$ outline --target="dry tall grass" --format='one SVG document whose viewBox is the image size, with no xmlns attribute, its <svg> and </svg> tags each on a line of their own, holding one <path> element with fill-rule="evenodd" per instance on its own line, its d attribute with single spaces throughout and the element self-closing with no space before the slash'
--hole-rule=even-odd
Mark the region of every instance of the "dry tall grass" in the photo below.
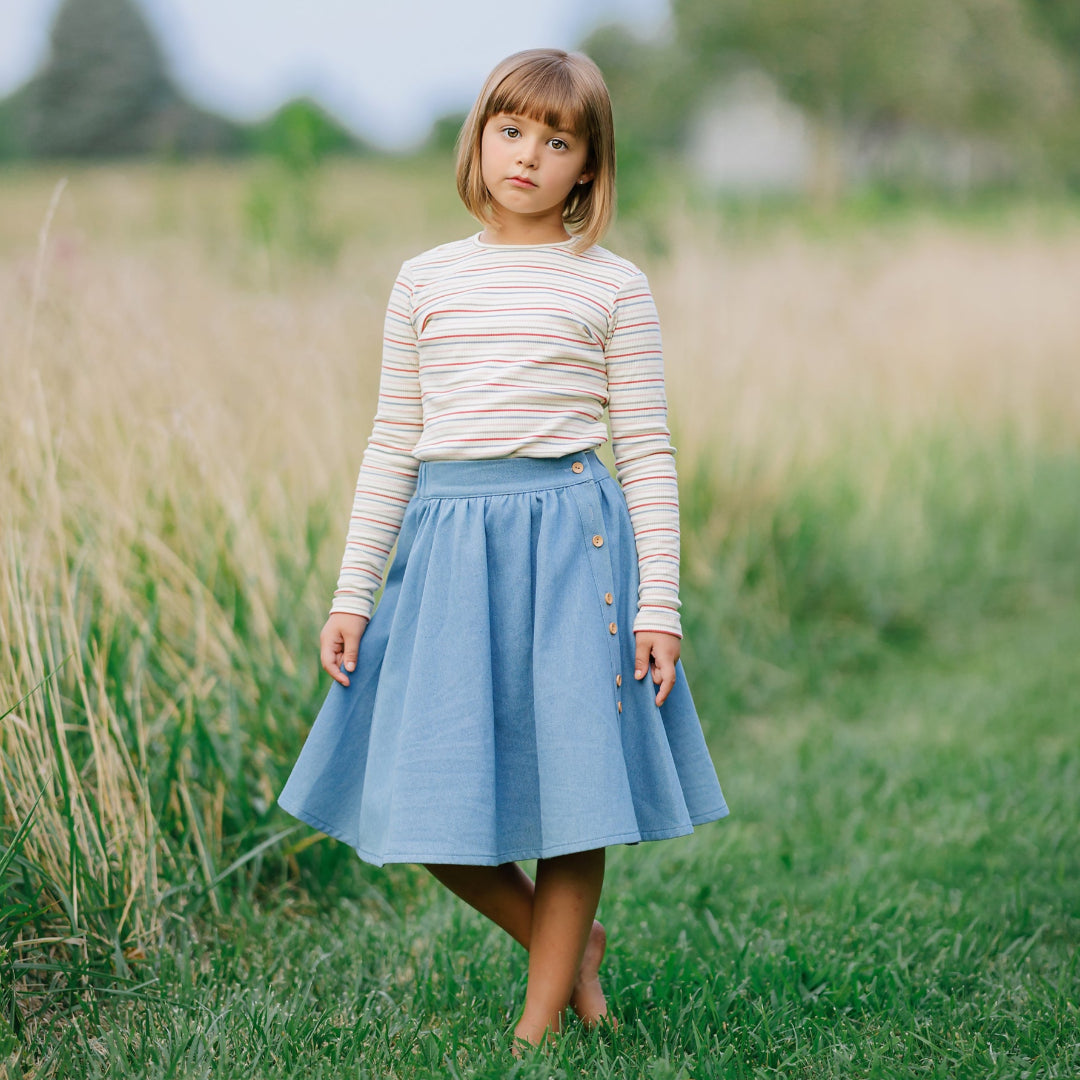
<svg viewBox="0 0 1080 1080">
<path fill-rule="evenodd" d="M 1074 226 L 1051 235 L 1017 221 L 999 232 L 975 231 L 930 222 L 885 230 L 866 230 L 838 241 L 815 241 L 790 230 L 759 245 L 726 246 L 722 232 L 709 243 L 685 226 L 672 259 L 652 274 L 664 320 L 669 389 L 674 417 L 687 446 L 716 448 L 720 462 L 766 461 L 780 479 L 795 462 L 811 463 L 848 443 L 908 437 L 920 429 L 956 424 L 988 431 L 1007 423 L 1027 440 L 1066 439 L 1080 417 L 1080 304 L 1076 303 L 1080 269 L 1080 231 Z"/>
<path fill-rule="evenodd" d="M 323 227 L 341 239 L 333 267 L 252 243 L 243 229 L 252 176 L 244 170 L 118 168 L 72 172 L 39 247 L 56 175 L 33 173 L 3 177 L 0 243 L 0 710 L 19 702 L 0 730 L 0 788 L 4 826 L 22 819 L 43 784 L 48 789 L 25 852 L 66 896 L 68 933 L 95 935 L 118 956 L 143 949 L 159 932 L 171 889 L 209 889 L 236 853 L 228 776 L 233 760 L 255 766 L 245 788 L 256 814 L 267 812 L 276 794 L 258 764 L 272 756 L 274 731 L 296 722 L 264 673 L 312 667 L 314 642 L 294 640 L 292 627 L 318 625 L 334 578 L 351 487 L 372 414 L 384 299 L 401 258 L 470 229 L 447 184 L 364 165 L 336 169 L 323 180 Z M 722 222 L 675 220 L 671 257 L 643 259 L 662 310 L 672 411 L 685 468 L 706 455 L 734 498 L 765 501 L 796 474 L 848 453 L 871 475 L 889 468 L 890 448 L 930 428 L 995 429 L 1006 424 L 1031 443 L 1059 443 L 1080 423 L 1080 226 L 1045 234 L 1016 222 L 990 233 L 929 223 L 820 241 L 792 229 L 755 240 L 726 241 Z M 194 745 L 204 745 L 221 769 L 204 777 Z M 89 923 L 79 912 L 87 902 L 111 915 Z M 166 791 L 150 790 L 149 775 L 165 776 Z"/>
</svg>

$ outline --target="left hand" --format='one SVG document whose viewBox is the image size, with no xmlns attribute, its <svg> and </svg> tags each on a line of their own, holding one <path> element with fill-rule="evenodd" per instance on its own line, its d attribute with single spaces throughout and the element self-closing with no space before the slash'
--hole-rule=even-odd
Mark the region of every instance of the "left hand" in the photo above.
<svg viewBox="0 0 1080 1080">
<path fill-rule="evenodd" d="M 671 634 L 655 631 L 641 631 L 635 633 L 636 644 L 635 657 L 635 679 L 640 680 L 644 678 L 650 666 L 650 656 L 652 660 L 652 672 L 653 682 L 660 687 L 655 699 L 658 706 L 662 705 L 676 682 L 675 665 L 680 656 L 681 646 L 680 638 Z"/>
</svg>

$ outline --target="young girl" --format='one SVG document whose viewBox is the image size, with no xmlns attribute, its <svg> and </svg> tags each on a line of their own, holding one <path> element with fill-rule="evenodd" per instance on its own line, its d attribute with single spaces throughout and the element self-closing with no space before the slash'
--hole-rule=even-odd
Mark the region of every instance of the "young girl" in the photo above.
<svg viewBox="0 0 1080 1080">
<path fill-rule="evenodd" d="M 614 139 L 609 98 L 600 71 L 583 55 L 534 49 L 508 57 L 491 73 L 461 132 L 457 168 L 458 192 L 484 229 L 404 262 L 386 316 L 378 410 L 361 465 L 338 588 L 320 640 L 322 665 L 335 680 L 278 802 L 287 812 L 352 846 L 367 862 L 422 862 L 446 886 L 505 930 L 528 951 L 528 984 L 515 1036 L 533 1045 L 561 1029 L 568 1005 L 590 1027 L 608 1016 L 599 976 L 606 932 L 594 918 L 601 890 L 606 846 L 681 836 L 728 813 L 680 664 L 679 537 L 676 474 L 668 430 L 658 319 L 646 279 L 634 265 L 597 245 L 614 205 Z M 593 451 L 607 436 L 604 408 L 609 414 L 618 485 Z M 372 601 L 395 541 L 398 546 L 377 608 Z M 537 859 L 535 882 L 516 864 Z"/>
</svg>

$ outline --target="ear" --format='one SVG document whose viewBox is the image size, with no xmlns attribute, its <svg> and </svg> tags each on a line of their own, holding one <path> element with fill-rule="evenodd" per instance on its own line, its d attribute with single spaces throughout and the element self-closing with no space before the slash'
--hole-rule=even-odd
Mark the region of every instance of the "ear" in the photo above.
<svg viewBox="0 0 1080 1080">
<path fill-rule="evenodd" d="M 579 185 L 583 185 L 591 181 L 594 177 L 594 172 L 590 171 L 585 171 L 580 176 L 576 183 Z"/>
</svg>

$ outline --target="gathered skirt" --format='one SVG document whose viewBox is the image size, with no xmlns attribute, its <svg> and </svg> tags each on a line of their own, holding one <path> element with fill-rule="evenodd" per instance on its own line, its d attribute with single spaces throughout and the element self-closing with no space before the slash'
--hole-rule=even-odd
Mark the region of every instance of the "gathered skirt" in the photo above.
<svg viewBox="0 0 1080 1080">
<path fill-rule="evenodd" d="M 277 802 L 290 814 L 351 846 L 367 862 L 495 864 L 678 836 L 728 813 L 680 661 L 674 688 L 659 708 L 652 678 L 634 679 L 638 568 L 633 531 L 622 490 L 592 450 L 553 459 L 520 458 L 422 463 L 381 598 L 364 633 L 349 688 L 333 683 Z"/>
</svg>

